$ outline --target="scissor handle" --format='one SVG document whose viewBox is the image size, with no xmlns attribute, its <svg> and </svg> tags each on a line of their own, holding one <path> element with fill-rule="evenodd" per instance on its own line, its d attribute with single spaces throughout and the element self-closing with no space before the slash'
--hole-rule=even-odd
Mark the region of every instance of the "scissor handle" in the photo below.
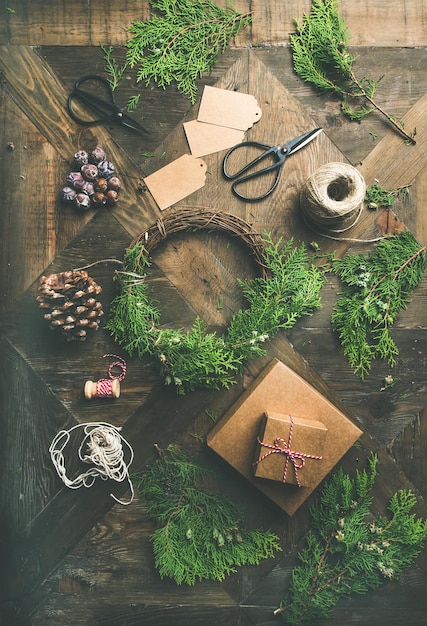
<svg viewBox="0 0 427 626">
<path fill-rule="evenodd" d="M 116 119 L 119 120 L 123 115 L 120 107 L 116 104 L 111 86 L 107 79 L 101 76 L 95 75 L 86 75 L 79 79 L 75 84 L 73 90 L 70 94 L 67 101 L 67 109 L 70 116 L 74 121 L 81 125 L 88 126 L 96 125 Z M 102 84 L 106 90 L 110 100 L 106 100 L 94 94 L 88 92 L 81 89 L 82 84 L 89 81 L 95 81 Z M 95 113 L 99 116 L 95 119 L 83 119 L 76 114 L 73 108 L 73 100 L 78 100 L 84 104 Z"/>
<path fill-rule="evenodd" d="M 287 152 L 282 150 L 280 146 L 273 147 L 258 142 L 248 141 L 237 145 L 230 149 L 225 156 L 223 162 L 223 175 L 229 180 L 235 180 L 231 187 L 234 194 L 241 199 L 249 202 L 253 202 L 263 200 L 273 192 L 280 180 L 282 167 L 287 157 Z M 271 187 L 262 195 L 254 197 L 249 197 L 242 194 L 237 188 L 242 184 L 250 180 L 267 174 L 272 171 L 276 171 L 276 176 Z M 227 169 L 228 160 L 232 153 L 243 147 L 255 147 L 263 149 L 265 151 L 238 171 L 234 173 L 230 173 Z M 276 162 L 264 168 L 259 169 L 244 176 L 240 176 L 250 170 L 257 164 L 272 156 L 275 158 Z"/>
</svg>

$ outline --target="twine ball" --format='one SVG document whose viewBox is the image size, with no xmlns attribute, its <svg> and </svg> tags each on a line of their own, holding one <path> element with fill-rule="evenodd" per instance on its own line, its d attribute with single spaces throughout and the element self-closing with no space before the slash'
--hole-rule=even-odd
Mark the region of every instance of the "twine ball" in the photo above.
<svg viewBox="0 0 427 626">
<path fill-rule="evenodd" d="M 345 232 L 355 225 L 359 218 L 362 209 L 366 191 L 366 185 L 364 179 L 358 170 L 346 163 L 336 162 L 331 162 L 317 169 L 305 182 L 300 194 L 300 206 L 302 215 L 307 225 L 316 232 L 328 236 Z"/>
</svg>

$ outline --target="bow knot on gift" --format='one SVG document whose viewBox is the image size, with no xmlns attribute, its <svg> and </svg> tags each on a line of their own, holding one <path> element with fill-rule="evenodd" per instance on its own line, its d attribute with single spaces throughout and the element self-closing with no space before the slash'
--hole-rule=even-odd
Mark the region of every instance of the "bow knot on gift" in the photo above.
<svg viewBox="0 0 427 626">
<path fill-rule="evenodd" d="M 301 485 L 298 474 L 299 470 L 304 468 L 306 459 L 322 460 L 322 456 L 313 455 L 297 451 L 291 449 L 294 421 L 292 416 L 290 416 L 290 424 L 289 435 L 287 440 L 281 437 L 277 437 L 274 441 L 272 445 L 261 441 L 259 437 L 257 437 L 258 443 L 263 447 L 268 448 L 268 452 L 261 456 L 254 464 L 257 465 L 272 454 L 284 454 L 286 458 L 283 474 L 282 482 L 286 482 L 286 480 L 289 463 L 292 463 L 296 481 L 299 488 Z"/>
</svg>

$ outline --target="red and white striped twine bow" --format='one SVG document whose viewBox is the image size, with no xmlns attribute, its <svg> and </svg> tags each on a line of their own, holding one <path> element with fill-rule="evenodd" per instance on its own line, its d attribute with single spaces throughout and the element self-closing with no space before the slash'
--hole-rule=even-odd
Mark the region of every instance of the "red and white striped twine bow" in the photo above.
<svg viewBox="0 0 427 626">
<path fill-rule="evenodd" d="M 256 465 L 272 454 L 283 454 L 286 456 L 286 460 L 283 473 L 282 482 L 286 482 L 287 473 L 289 464 L 291 461 L 298 487 L 302 487 L 298 475 L 299 470 L 304 468 L 306 459 L 322 460 L 322 456 L 313 455 L 292 450 L 291 445 L 293 433 L 294 420 L 292 416 L 290 416 L 290 428 L 287 442 L 283 437 L 278 437 L 274 440 L 273 445 L 262 442 L 258 436 L 257 441 L 261 446 L 270 449 L 254 463 Z"/>
</svg>

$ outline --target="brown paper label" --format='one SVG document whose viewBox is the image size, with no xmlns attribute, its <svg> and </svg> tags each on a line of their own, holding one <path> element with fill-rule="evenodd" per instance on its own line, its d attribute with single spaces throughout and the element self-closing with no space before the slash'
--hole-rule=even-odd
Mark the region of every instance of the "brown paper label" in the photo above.
<svg viewBox="0 0 427 626">
<path fill-rule="evenodd" d="M 231 128 L 223 127 L 212 124 L 201 122 L 194 120 L 183 124 L 185 132 L 191 153 L 195 157 L 199 157 L 230 148 L 244 140 L 244 131 L 238 130 Z"/>
<path fill-rule="evenodd" d="M 207 86 L 205 86 L 201 102 L 197 119 L 198 121 L 235 129 L 245 131 L 252 127 L 261 117 L 262 112 L 254 96 L 239 92 Z"/>
<path fill-rule="evenodd" d="M 164 210 L 204 186 L 205 182 L 205 176 L 207 167 L 205 161 L 186 154 L 180 157 L 171 163 L 145 178 L 144 182 L 161 210 Z"/>
</svg>

